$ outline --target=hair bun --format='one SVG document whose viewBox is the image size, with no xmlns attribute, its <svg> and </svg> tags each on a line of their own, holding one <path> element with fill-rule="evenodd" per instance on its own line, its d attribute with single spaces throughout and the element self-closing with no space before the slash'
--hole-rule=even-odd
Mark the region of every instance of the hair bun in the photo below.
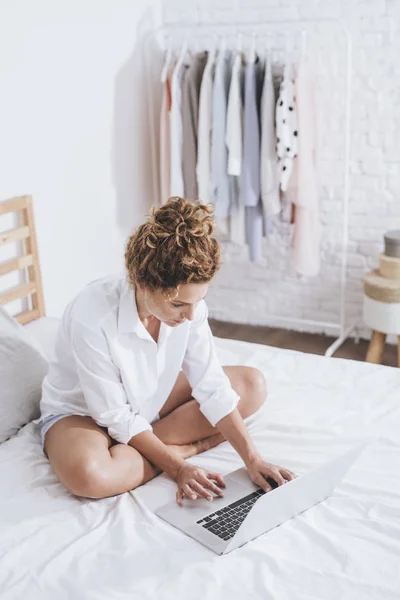
<svg viewBox="0 0 400 600">
<path fill-rule="evenodd" d="M 189 237 L 190 235 L 190 230 L 186 221 L 183 221 L 177 225 L 175 231 L 176 241 L 178 245 L 178 246 L 182 247 L 181 237 L 182 238 L 188 243 L 189 243 L 188 235 Z"/>
<path fill-rule="evenodd" d="M 176 288 L 179 284 L 188 282 L 199 283 L 210 281 L 220 266 L 220 250 L 218 242 L 211 236 L 215 226 L 212 216 L 214 209 L 212 204 L 202 204 L 198 201 L 192 202 L 179 197 L 171 197 L 167 202 L 157 209 L 153 206 L 147 219 L 128 240 L 125 253 L 125 262 L 131 283 L 138 282 L 152 289 Z"/>
</svg>

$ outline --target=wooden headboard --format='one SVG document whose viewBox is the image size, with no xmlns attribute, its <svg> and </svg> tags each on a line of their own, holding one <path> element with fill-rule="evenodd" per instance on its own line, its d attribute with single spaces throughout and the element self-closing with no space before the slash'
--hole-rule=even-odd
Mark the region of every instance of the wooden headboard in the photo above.
<svg viewBox="0 0 400 600">
<path fill-rule="evenodd" d="M 0 202 L 0 216 L 9 213 L 20 213 L 19 227 L 0 232 L 0 246 L 11 242 L 24 241 L 25 250 L 23 254 L 6 261 L 0 262 L 0 276 L 13 272 L 27 269 L 27 281 L 0 293 L 0 305 L 5 305 L 19 299 L 31 297 L 31 308 L 14 316 L 20 324 L 25 324 L 45 315 L 45 310 L 35 227 L 32 202 L 32 196 L 19 196 Z"/>
</svg>

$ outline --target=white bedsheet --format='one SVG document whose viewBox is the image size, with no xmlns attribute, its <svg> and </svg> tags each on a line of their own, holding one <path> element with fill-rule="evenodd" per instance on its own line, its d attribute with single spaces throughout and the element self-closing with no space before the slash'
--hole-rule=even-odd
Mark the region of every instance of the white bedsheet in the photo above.
<svg viewBox="0 0 400 600">
<path fill-rule="evenodd" d="M 165 473 L 135 491 L 103 500 L 79 499 L 68 494 L 58 481 L 41 450 L 38 431 L 32 422 L 0 447 L 0 600 L 23 599 L 85 600 L 136 599 L 232 599 L 383 600 L 400 598 L 400 369 L 292 352 L 254 344 L 216 339 L 221 363 L 253 365 L 261 369 L 268 379 L 269 395 L 266 406 L 247 420 L 249 430 L 257 446 L 267 460 L 287 466 L 297 473 L 302 473 L 343 452 L 365 436 L 374 438 L 331 497 L 307 512 L 227 555 L 219 557 L 154 515 L 154 509 L 175 497 L 175 484 Z M 224 474 L 241 466 L 243 462 L 226 441 L 218 447 L 188 460 Z"/>
</svg>

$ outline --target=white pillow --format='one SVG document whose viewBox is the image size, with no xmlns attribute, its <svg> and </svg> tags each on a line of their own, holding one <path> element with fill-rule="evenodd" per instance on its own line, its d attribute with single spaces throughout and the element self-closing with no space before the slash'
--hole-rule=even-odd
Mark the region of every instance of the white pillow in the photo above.
<svg viewBox="0 0 400 600">
<path fill-rule="evenodd" d="M 37 343 L 24 329 L 4 308 L 0 306 L 0 443 L 8 439 L 27 423 L 40 416 L 39 402 L 40 404 L 42 382 L 48 370 L 48 361 Z"/>
<path fill-rule="evenodd" d="M 50 362 L 55 359 L 55 345 L 58 329 L 61 321 L 57 318 L 43 317 L 42 318 L 36 319 L 23 326 L 24 331 L 27 331 L 29 336 L 34 339 L 39 346 L 41 351 Z"/>
</svg>

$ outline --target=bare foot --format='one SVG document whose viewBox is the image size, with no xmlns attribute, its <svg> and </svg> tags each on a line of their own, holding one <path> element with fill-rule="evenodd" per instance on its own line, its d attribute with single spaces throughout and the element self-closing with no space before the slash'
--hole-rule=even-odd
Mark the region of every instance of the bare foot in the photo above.
<svg viewBox="0 0 400 600">
<path fill-rule="evenodd" d="M 214 447 L 225 441 L 224 436 L 220 433 L 218 433 L 198 441 L 190 444 L 178 445 L 169 445 L 170 448 L 182 458 L 185 459 L 201 453 Z"/>
</svg>

